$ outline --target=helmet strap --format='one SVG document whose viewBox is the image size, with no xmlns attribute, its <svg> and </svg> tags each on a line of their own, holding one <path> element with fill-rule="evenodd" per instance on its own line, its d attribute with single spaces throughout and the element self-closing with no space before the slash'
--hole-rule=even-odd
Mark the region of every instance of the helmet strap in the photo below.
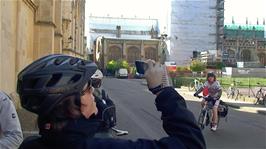
<svg viewBox="0 0 266 149">
<path fill-rule="evenodd" d="M 80 93 L 77 93 L 75 96 L 75 103 L 79 108 L 81 105 L 81 100 Z"/>
</svg>

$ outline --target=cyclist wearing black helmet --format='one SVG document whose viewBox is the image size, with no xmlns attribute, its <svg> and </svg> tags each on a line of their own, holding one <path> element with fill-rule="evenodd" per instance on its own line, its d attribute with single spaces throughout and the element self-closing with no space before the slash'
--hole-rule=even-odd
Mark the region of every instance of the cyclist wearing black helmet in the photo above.
<svg viewBox="0 0 266 149">
<path fill-rule="evenodd" d="M 34 62 L 21 71 L 18 76 L 17 88 L 21 101 L 22 107 L 38 115 L 38 124 L 40 137 L 24 141 L 20 148 L 30 149 L 49 148 L 73 148 L 78 149 L 82 148 L 87 149 L 131 149 L 141 148 L 146 149 L 159 148 L 164 149 L 171 148 L 175 149 L 180 148 L 198 148 L 196 149 L 206 148 L 203 136 L 195 121 L 193 114 L 187 109 L 184 99 L 171 87 L 162 87 L 162 79 L 163 69 L 158 65 L 149 60 L 149 67 L 146 73 L 146 77 L 150 90 L 158 96 L 155 100 L 157 109 L 162 112 L 163 127 L 168 136 L 158 140 L 151 140 L 139 139 L 135 141 L 107 138 L 95 138 L 94 135 L 99 129 L 100 125 L 96 118 L 97 110 L 94 99 L 92 83 L 91 78 L 97 69 L 95 63 L 64 55 L 49 55 Z"/>
<path fill-rule="evenodd" d="M 207 74 L 207 80 L 204 84 L 194 95 L 195 96 L 199 96 L 197 95 L 203 91 L 204 96 L 208 96 L 208 100 L 209 99 L 212 101 L 213 105 L 213 116 L 212 120 L 211 129 L 212 131 L 216 131 L 217 127 L 218 117 L 218 108 L 220 101 L 221 100 L 219 100 L 222 94 L 222 89 L 219 83 L 216 79 L 216 75 L 213 73 L 211 72 Z M 204 98 L 202 101 L 202 105 L 204 105 L 206 102 Z"/>
</svg>

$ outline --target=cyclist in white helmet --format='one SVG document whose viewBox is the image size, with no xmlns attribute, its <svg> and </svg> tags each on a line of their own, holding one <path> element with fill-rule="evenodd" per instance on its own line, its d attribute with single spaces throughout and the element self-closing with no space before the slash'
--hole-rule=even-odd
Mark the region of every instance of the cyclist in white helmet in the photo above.
<svg viewBox="0 0 266 149">
<path fill-rule="evenodd" d="M 220 98 L 222 94 L 222 89 L 219 82 L 216 79 L 216 75 L 213 73 L 211 72 L 207 74 L 207 79 L 203 86 L 193 95 L 195 96 L 199 96 L 197 95 L 203 91 L 203 94 L 206 94 L 208 95 L 208 99 L 212 102 L 213 106 L 213 110 L 212 108 L 214 114 L 213 115 L 212 121 L 211 128 L 212 131 L 216 131 L 217 127 L 218 119 L 218 107 L 220 103 Z M 202 105 L 203 105 L 207 102 L 204 98 L 202 101 Z M 204 92 L 208 91 L 207 92 L 207 93 Z M 203 95 L 205 96 L 207 95 Z"/>
</svg>

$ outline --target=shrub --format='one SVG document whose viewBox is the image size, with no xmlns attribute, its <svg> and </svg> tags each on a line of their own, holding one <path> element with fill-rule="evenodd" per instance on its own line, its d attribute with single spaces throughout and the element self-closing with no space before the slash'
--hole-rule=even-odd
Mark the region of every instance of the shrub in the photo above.
<svg viewBox="0 0 266 149">
<path fill-rule="evenodd" d="M 191 70 L 194 72 L 201 72 L 205 70 L 206 68 L 206 64 L 205 64 L 202 62 L 198 60 L 194 60 L 191 62 L 190 69 Z"/>
<path fill-rule="evenodd" d="M 125 69 L 129 70 L 129 66 L 128 62 L 124 60 L 120 60 L 116 61 L 114 60 L 112 60 L 108 62 L 106 66 L 107 72 L 112 73 L 110 74 L 115 74 L 116 71 L 121 68 L 125 68 Z"/>
<path fill-rule="evenodd" d="M 129 69 L 129 65 L 127 61 L 123 60 L 120 60 L 116 63 L 118 63 L 118 69 L 121 68 Z"/>
<path fill-rule="evenodd" d="M 177 66 L 176 70 L 179 71 L 189 71 L 190 70 L 189 67 L 185 66 Z"/>
<path fill-rule="evenodd" d="M 109 73 L 114 74 L 116 70 L 120 69 L 119 68 L 119 65 L 117 61 L 112 60 L 108 62 L 106 68 Z"/>
</svg>

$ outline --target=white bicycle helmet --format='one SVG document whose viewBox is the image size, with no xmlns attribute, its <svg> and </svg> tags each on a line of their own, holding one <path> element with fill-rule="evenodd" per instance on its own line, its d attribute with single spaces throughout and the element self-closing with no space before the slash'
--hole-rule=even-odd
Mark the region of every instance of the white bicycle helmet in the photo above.
<svg viewBox="0 0 266 149">
<path fill-rule="evenodd" d="M 102 84 L 103 74 L 98 68 L 95 73 L 91 76 L 92 84 L 93 87 L 96 88 L 100 88 L 101 84 Z"/>
</svg>

